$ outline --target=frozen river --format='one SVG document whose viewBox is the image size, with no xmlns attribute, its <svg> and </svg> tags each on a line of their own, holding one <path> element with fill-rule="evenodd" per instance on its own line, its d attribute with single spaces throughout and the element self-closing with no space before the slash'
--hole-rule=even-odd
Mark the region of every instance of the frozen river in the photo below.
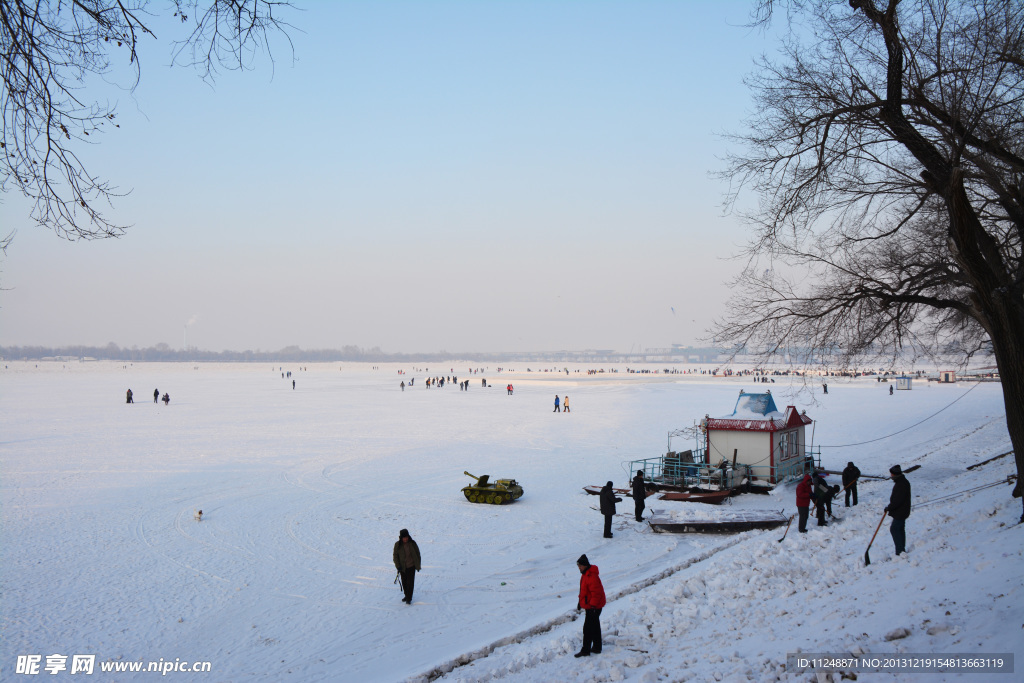
<svg viewBox="0 0 1024 683">
<path fill-rule="evenodd" d="M 564 615 L 575 606 L 580 553 L 599 565 L 606 588 L 630 586 L 733 539 L 726 537 L 657 535 L 625 514 L 617 521 L 614 540 L 602 539 L 596 498 L 582 494 L 581 486 L 629 479 L 622 462 L 663 454 L 668 431 L 731 411 L 739 389 L 764 390 L 748 380 L 672 375 L 600 374 L 511 371 L 468 374 L 472 363 L 370 366 L 365 364 L 247 365 L 6 362 L 0 380 L 3 547 L 3 669 L 9 671 L 19 655 L 96 655 L 96 662 L 210 662 L 212 675 L 175 674 L 178 680 L 301 680 L 394 681 L 430 671 L 434 666 Z M 830 394 L 816 406 L 781 384 L 770 385 L 780 407 L 793 402 L 814 417 L 817 443 L 846 443 L 913 423 L 947 404 L 969 388 L 918 385 L 898 397 L 900 410 L 874 380 L 830 384 Z M 945 420 L 897 439 L 894 447 L 923 450 L 961 437 L 963 424 L 986 425 L 1002 413 L 999 385 L 981 386 Z M 464 471 L 518 479 L 525 497 L 509 506 L 472 505 L 463 498 Z M 424 555 L 413 606 L 403 605 L 391 557 L 399 529 L 408 528 Z M 863 471 L 886 469 L 875 447 L 837 454 L 833 467 L 859 457 Z M 424 388 L 424 378 L 443 375 L 469 381 L 469 387 Z M 787 497 L 747 496 L 777 509 L 794 507 Z M 571 413 L 552 413 L 554 394 L 570 396 Z M 171 395 L 170 405 L 152 403 L 153 389 Z M 137 403 L 125 405 L 129 387 Z"/>
</svg>

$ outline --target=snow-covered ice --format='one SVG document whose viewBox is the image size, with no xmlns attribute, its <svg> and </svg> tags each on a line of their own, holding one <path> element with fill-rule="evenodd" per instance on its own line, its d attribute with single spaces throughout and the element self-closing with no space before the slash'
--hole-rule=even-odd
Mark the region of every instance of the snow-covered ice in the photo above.
<svg viewBox="0 0 1024 683">
<path fill-rule="evenodd" d="M 621 502 L 612 540 L 602 539 L 596 498 L 581 491 L 584 484 L 629 483 L 623 462 L 664 453 L 667 432 L 732 408 L 739 390 L 764 391 L 748 378 L 647 374 L 525 371 L 468 373 L 471 362 L 371 366 L 364 364 L 149 364 L 5 361 L 0 375 L 2 535 L 0 678 L 11 681 L 20 655 L 96 654 L 96 680 L 152 680 L 154 674 L 100 674 L 99 662 L 210 661 L 210 673 L 168 673 L 175 680 L 399 681 L 404 680 L 515 681 L 809 680 L 811 673 L 786 669 L 786 653 L 1024 653 L 1020 507 L 1005 484 L 924 506 L 942 496 L 1006 479 L 1014 470 L 1011 456 L 969 472 L 965 466 L 1010 450 L 999 384 L 925 384 L 888 396 L 888 384 L 829 377 L 829 395 L 801 396 L 782 379 L 770 386 L 779 409 L 794 404 L 815 419 L 814 438 L 831 470 L 853 460 L 865 474 L 885 475 L 891 464 L 922 467 L 909 475 L 917 506 L 907 523 L 909 554 L 895 559 L 886 522 L 872 546 L 870 567 L 862 559 L 892 487 L 887 481 L 861 481 L 857 508 L 834 504 L 837 523 L 804 534 L 776 529 L 732 535 L 658 534 L 632 520 L 632 501 Z M 610 601 L 601 616 L 605 645 L 602 655 L 575 660 L 582 625 L 574 610 L 579 577 L 574 560 L 584 553 L 598 566 Z M 424 558 L 413 606 L 403 605 L 390 555 L 402 527 L 418 541 Z M 462 471 L 518 479 L 526 495 L 509 506 L 471 505 L 459 492 L 470 481 Z M 732 498 L 731 509 L 795 510 L 792 484 L 768 494 Z M 425 377 L 454 374 L 470 387 L 424 388 Z M 964 397 L 939 415 L 890 438 L 854 447 L 830 448 L 896 433 Z M 570 396 L 571 413 L 552 413 L 554 394 Z M 906 680 L 906 674 L 858 673 L 858 680 Z M 968 680 L 968 675 L 918 674 L 913 680 Z M 151 402 L 154 387 L 172 396 L 168 406 Z M 38 675 L 88 681 L 87 674 Z M 985 675 L 985 681 L 1016 680 L 1014 675 Z M 700 505 L 658 501 L 657 507 Z M 124 404 L 130 386 L 137 403 Z"/>
</svg>

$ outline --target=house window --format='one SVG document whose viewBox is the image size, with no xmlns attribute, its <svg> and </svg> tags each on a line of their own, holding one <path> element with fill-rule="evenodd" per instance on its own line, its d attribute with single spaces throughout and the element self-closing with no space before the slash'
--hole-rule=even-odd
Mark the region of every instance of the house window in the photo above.
<svg viewBox="0 0 1024 683">
<path fill-rule="evenodd" d="M 788 459 L 797 456 L 798 442 L 796 433 L 792 431 L 780 433 L 780 449 L 781 459 Z"/>
</svg>

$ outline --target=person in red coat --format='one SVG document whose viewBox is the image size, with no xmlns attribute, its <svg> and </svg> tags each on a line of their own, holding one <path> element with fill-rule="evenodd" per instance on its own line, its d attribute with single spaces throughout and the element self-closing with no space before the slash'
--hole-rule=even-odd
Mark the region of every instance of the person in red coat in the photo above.
<svg viewBox="0 0 1024 683">
<path fill-rule="evenodd" d="M 805 474 L 804 479 L 796 486 L 796 504 L 798 511 L 799 518 L 798 531 L 806 534 L 811 494 L 811 475 Z"/>
<path fill-rule="evenodd" d="M 601 629 L 599 620 L 602 609 L 606 603 L 605 593 L 599 575 L 598 566 L 591 566 L 585 554 L 578 559 L 577 564 L 581 574 L 579 599 L 577 609 L 585 610 L 585 618 L 583 626 L 583 644 L 580 652 L 576 653 L 574 657 L 582 657 L 600 653 L 602 649 Z"/>
</svg>

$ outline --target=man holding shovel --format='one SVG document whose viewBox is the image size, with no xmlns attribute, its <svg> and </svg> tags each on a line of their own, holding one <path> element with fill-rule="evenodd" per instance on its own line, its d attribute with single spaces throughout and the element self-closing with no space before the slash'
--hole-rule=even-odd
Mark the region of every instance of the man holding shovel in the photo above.
<svg viewBox="0 0 1024 683">
<path fill-rule="evenodd" d="M 842 480 L 845 492 L 845 506 L 850 507 L 851 493 L 852 495 L 853 505 L 857 506 L 857 483 L 861 475 L 860 471 L 851 460 L 842 473 Z"/>
<path fill-rule="evenodd" d="M 893 519 L 890 530 L 895 546 L 895 554 L 898 556 L 906 551 L 905 521 L 909 516 L 911 509 L 911 487 L 898 464 L 890 468 L 890 475 L 894 483 L 889 504 L 885 509 L 886 513 Z"/>
</svg>

